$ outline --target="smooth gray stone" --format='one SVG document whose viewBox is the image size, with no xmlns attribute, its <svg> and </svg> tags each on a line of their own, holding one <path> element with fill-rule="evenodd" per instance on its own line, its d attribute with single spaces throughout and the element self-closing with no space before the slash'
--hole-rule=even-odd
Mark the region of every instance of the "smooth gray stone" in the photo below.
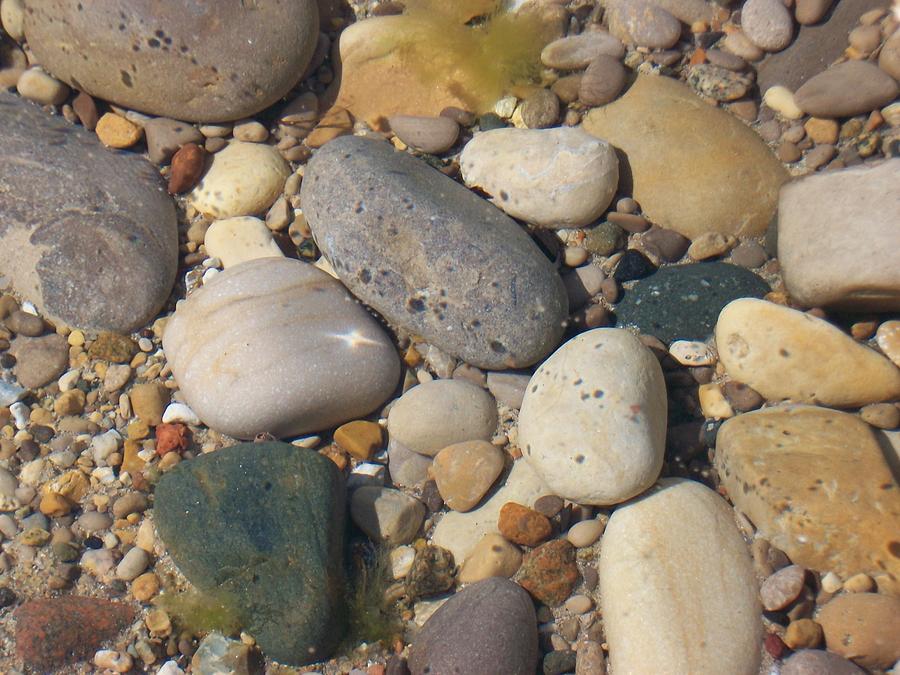
<svg viewBox="0 0 900 675">
<path fill-rule="evenodd" d="M 136 154 L 106 150 L 94 135 L 11 94 L 0 91 L 0 273 L 10 279 L 15 290 L 34 303 L 46 315 L 69 326 L 127 333 L 149 322 L 164 304 L 174 283 L 178 263 L 177 228 L 174 203 L 166 193 L 156 168 Z"/>
</svg>

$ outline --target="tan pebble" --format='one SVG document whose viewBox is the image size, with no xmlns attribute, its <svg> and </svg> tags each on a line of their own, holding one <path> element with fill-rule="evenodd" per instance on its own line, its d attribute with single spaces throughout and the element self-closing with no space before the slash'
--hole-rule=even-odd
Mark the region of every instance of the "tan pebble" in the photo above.
<svg viewBox="0 0 900 675">
<path fill-rule="evenodd" d="M 260 143 L 265 141 L 268 137 L 269 133 L 265 126 L 259 122 L 254 120 L 248 120 L 236 123 L 233 129 L 233 136 L 240 141 Z"/>
<path fill-rule="evenodd" d="M 842 580 L 833 572 L 830 571 L 821 577 L 821 587 L 826 593 L 833 594 L 838 592 L 842 587 Z"/>
<path fill-rule="evenodd" d="M 802 110 L 796 104 L 793 93 L 785 87 L 780 85 L 775 85 L 767 90 L 763 97 L 763 102 L 771 109 L 787 119 L 800 119 L 804 114 Z"/>
<path fill-rule="evenodd" d="M 149 553 L 153 553 L 156 539 L 155 528 L 151 519 L 145 517 L 139 526 L 135 540 L 136 545 Z M 176 453 L 167 453 L 170 454 L 178 454 Z"/>
<path fill-rule="evenodd" d="M 165 473 L 173 468 L 182 461 L 181 455 L 177 452 L 170 452 L 161 458 L 157 466 L 161 472 Z"/>
<path fill-rule="evenodd" d="M 132 387 L 129 393 L 133 409 L 138 418 L 151 427 L 159 425 L 162 421 L 162 416 L 170 399 L 170 392 L 163 386 L 157 383 L 141 383 Z"/>
<path fill-rule="evenodd" d="M 688 255 L 694 260 L 704 260 L 723 255 L 733 248 L 737 243 L 737 239 L 733 236 L 716 232 L 709 232 L 701 235 L 693 240 L 688 249 Z"/>
<path fill-rule="evenodd" d="M 871 577 L 864 573 L 859 573 L 843 581 L 843 587 L 847 592 L 856 593 L 863 593 L 870 592 L 875 590 L 875 583 Z"/>
<path fill-rule="evenodd" d="M 705 417 L 709 419 L 727 419 L 734 416 L 734 411 L 731 405 L 725 397 L 719 385 L 715 383 L 707 383 L 699 386 L 698 393 L 699 400 L 702 412 Z"/>
<path fill-rule="evenodd" d="M 837 143 L 839 135 L 839 125 L 837 120 L 811 117 L 804 123 L 804 128 L 808 136 L 817 144 L 833 144 Z"/>
<path fill-rule="evenodd" d="M 821 626 L 813 620 L 806 618 L 802 618 L 790 623 L 784 637 L 784 643 L 792 649 L 812 649 L 818 647 L 821 643 L 823 639 L 823 631 Z"/>
<path fill-rule="evenodd" d="M 432 469 L 438 490 L 448 507 L 456 511 L 467 511 L 476 506 L 503 470 L 503 453 L 489 442 L 482 440 L 476 440 L 452 444 L 436 453 Z"/>
<path fill-rule="evenodd" d="M 850 333 L 854 339 L 861 341 L 869 340 L 875 333 L 878 326 L 877 321 L 871 320 L 873 321 L 859 321 L 851 325 Z"/>
<path fill-rule="evenodd" d="M 147 572 L 137 577 L 132 583 L 131 590 L 135 599 L 141 602 L 146 602 L 153 598 L 160 590 L 160 581 L 156 574 L 152 572 Z"/>
<path fill-rule="evenodd" d="M 588 595 L 579 594 L 571 597 L 565 602 L 564 606 L 566 610 L 574 614 L 583 614 L 589 611 L 593 608 L 593 601 Z"/>
<path fill-rule="evenodd" d="M 676 340 L 669 346 L 669 354 L 682 365 L 691 366 L 710 366 L 716 364 L 716 358 L 714 353 L 709 346 L 702 342 L 696 341 L 680 340 Z"/>
<path fill-rule="evenodd" d="M 889 403 L 878 403 L 865 406 L 860 409 L 860 417 L 869 424 L 876 428 L 885 429 L 894 429 L 900 426 L 900 410 L 895 404 Z"/>
<path fill-rule="evenodd" d="M 566 535 L 570 543 L 577 548 L 582 548 L 593 545 L 600 537 L 603 533 L 608 519 L 604 517 L 596 519 L 584 520 L 577 523 L 570 528 Z"/>
<path fill-rule="evenodd" d="M 70 346 L 83 346 L 85 342 L 85 337 L 82 331 L 78 329 L 71 331 L 67 337 L 67 341 Z"/>
<path fill-rule="evenodd" d="M 883 353 L 896 365 L 900 368 L 900 320 L 891 320 L 883 323 L 879 326 L 876 335 L 876 343 Z"/>
<path fill-rule="evenodd" d="M 16 87 L 21 96 L 42 105 L 60 105 L 66 100 L 70 92 L 69 87 L 44 72 L 39 68 L 34 67 L 25 71 L 19 78 Z"/>
<path fill-rule="evenodd" d="M 512 577 L 522 564 L 522 553 L 517 547 L 496 533 L 485 534 L 472 550 L 463 564 L 460 572 L 459 581 L 463 583 L 470 583 L 491 577 Z"/>
<path fill-rule="evenodd" d="M 262 219 L 246 216 L 218 219 L 207 229 L 204 242 L 207 252 L 211 257 L 218 258 L 225 269 L 247 261 L 261 258 L 284 257 L 283 253 L 275 241 L 271 231 Z"/>
<path fill-rule="evenodd" d="M 78 389 L 72 389 L 61 394 L 54 403 L 54 411 L 59 417 L 82 414 L 86 401 L 86 397 L 85 393 Z"/>
<path fill-rule="evenodd" d="M 340 136 L 346 135 L 352 132 L 353 125 L 348 111 L 342 108 L 333 108 L 326 112 L 319 122 L 306 139 L 306 144 L 312 148 L 316 148 L 320 147 L 329 141 Z"/>
<path fill-rule="evenodd" d="M 852 593 L 838 596 L 826 604 L 818 613 L 817 620 L 824 630 L 826 645 L 828 649 L 868 669 L 888 669 L 900 658 L 900 641 L 896 640 L 900 632 L 900 598 L 871 593 Z"/>
<path fill-rule="evenodd" d="M 356 420 L 342 425 L 334 432 L 334 440 L 336 444 L 355 458 L 361 460 L 368 460 L 381 446 L 383 442 L 383 433 L 381 428 L 378 424 L 368 421 Z"/>
<path fill-rule="evenodd" d="M 105 670 L 120 673 L 129 672 L 133 667 L 133 659 L 128 653 L 105 649 L 101 649 L 95 653 L 93 661 L 97 667 Z"/>
<path fill-rule="evenodd" d="M 39 507 L 41 513 L 49 517 L 54 518 L 65 516 L 71 511 L 73 504 L 67 497 L 55 492 L 47 492 L 42 496 Z"/>
<path fill-rule="evenodd" d="M 132 147 L 142 138 L 143 132 L 140 127 L 125 118 L 114 113 L 108 112 L 103 115 L 96 124 L 95 132 L 100 140 L 105 146 L 118 149 L 124 149 Z"/>
<path fill-rule="evenodd" d="M 172 627 L 171 619 L 165 611 L 157 608 L 149 611 L 145 620 L 145 624 L 152 635 L 159 637 L 163 637 L 167 636 L 171 633 Z"/>
</svg>

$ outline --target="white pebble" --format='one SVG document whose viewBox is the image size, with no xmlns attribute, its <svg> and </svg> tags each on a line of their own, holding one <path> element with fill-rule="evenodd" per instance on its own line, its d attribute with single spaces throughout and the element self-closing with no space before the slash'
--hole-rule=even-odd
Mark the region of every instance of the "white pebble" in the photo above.
<svg viewBox="0 0 900 675">
<path fill-rule="evenodd" d="M 354 488 L 370 485 L 383 486 L 385 483 L 385 468 L 383 465 L 369 462 L 363 462 L 354 467 L 347 479 L 347 488 L 352 491 Z"/>
<path fill-rule="evenodd" d="M 793 93 L 788 89 L 781 85 L 775 85 L 767 90 L 763 97 L 763 103 L 776 112 L 788 119 L 800 119 L 804 114 L 796 104 Z"/>
<path fill-rule="evenodd" d="M 829 572 L 821 578 L 821 585 L 823 590 L 828 593 L 836 593 L 842 588 L 843 584 L 839 576 L 833 572 Z"/>
<path fill-rule="evenodd" d="M 515 111 L 518 101 L 518 99 L 514 96 L 509 96 L 501 99 L 495 104 L 494 109 L 495 114 L 505 119 L 509 119 Z"/>
<path fill-rule="evenodd" d="M 128 551 L 117 566 L 116 571 L 116 576 L 120 579 L 126 581 L 131 581 L 144 572 L 149 564 L 150 560 L 149 554 L 142 548 L 135 546 Z"/>
<path fill-rule="evenodd" d="M 11 405 L 23 397 L 27 390 L 13 383 L 0 380 L 0 407 L 6 407 Z"/>
<path fill-rule="evenodd" d="M 302 437 L 291 440 L 290 443 L 295 446 L 307 449 L 315 448 L 321 442 L 321 438 L 318 436 L 308 436 L 306 437 Z"/>
<path fill-rule="evenodd" d="M 214 277 L 220 273 L 220 270 L 215 268 L 211 268 L 206 270 L 203 274 L 201 278 L 203 284 L 210 282 Z"/>
<path fill-rule="evenodd" d="M 570 597 L 565 603 L 565 609 L 574 614 L 583 614 L 593 608 L 593 601 L 589 596 L 580 594 Z"/>
<path fill-rule="evenodd" d="M 118 450 L 119 443 L 122 439 L 121 435 L 115 430 L 110 430 L 105 433 L 95 436 L 91 442 L 91 450 L 94 461 L 98 464 L 106 459 L 109 455 Z"/>
<path fill-rule="evenodd" d="M 178 422 L 190 425 L 199 425 L 200 421 L 196 414 L 186 404 L 174 402 L 169 404 L 163 414 L 163 423 L 170 423 Z"/>
<path fill-rule="evenodd" d="M 569 529 L 566 537 L 569 542 L 577 548 L 583 548 L 591 545 L 599 539 L 605 528 L 606 524 L 606 520 L 595 519 L 579 521 Z"/>
<path fill-rule="evenodd" d="M 670 355 L 679 363 L 686 366 L 707 366 L 716 364 L 716 358 L 714 353 L 705 343 L 697 341 L 677 340 L 671 344 L 669 351 Z"/>
<path fill-rule="evenodd" d="M 19 78 L 17 84 L 17 90 L 21 96 L 42 105 L 59 105 L 65 101 L 70 91 L 68 86 L 37 68 L 33 67 L 24 72 Z"/>
<path fill-rule="evenodd" d="M 415 549 L 411 546 L 404 545 L 391 550 L 390 554 L 390 558 L 392 574 L 394 579 L 398 580 L 406 577 L 410 571 L 415 557 Z"/>
<path fill-rule="evenodd" d="M 60 468 L 67 468 L 73 465 L 77 457 L 70 450 L 64 450 L 62 451 L 54 452 L 48 455 L 47 458 L 51 463 Z"/>
<path fill-rule="evenodd" d="M 29 301 L 24 301 L 21 305 L 21 310 L 26 313 L 36 316 L 40 315 L 35 305 Z"/>
<path fill-rule="evenodd" d="M 72 369 L 63 374 L 58 380 L 58 385 L 61 392 L 65 392 L 74 388 L 80 377 L 80 369 Z"/>
<path fill-rule="evenodd" d="M 13 417 L 16 429 L 21 430 L 25 429 L 29 420 L 29 410 L 28 406 L 21 402 L 17 402 L 8 407 Z"/>
<path fill-rule="evenodd" d="M 91 476 L 104 485 L 110 485 L 115 483 L 117 479 L 112 467 L 98 467 L 91 472 Z"/>
<path fill-rule="evenodd" d="M 96 652 L 94 656 L 94 664 L 100 668 L 111 670 L 118 673 L 124 673 L 130 671 L 133 666 L 133 659 L 128 653 L 102 649 Z"/>
<path fill-rule="evenodd" d="M 145 337 L 141 337 L 138 341 L 138 345 L 139 349 L 143 352 L 148 352 L 152 351 L 153 347 L 153 343 L 150 339 Z"/>
<path fill-rule="evenodd" d="M 157 675 L 184 675 L 184 671 L 178 666 L 176 662 L 170 660 L 163 664 L 157 672 Z"/>
</svg>

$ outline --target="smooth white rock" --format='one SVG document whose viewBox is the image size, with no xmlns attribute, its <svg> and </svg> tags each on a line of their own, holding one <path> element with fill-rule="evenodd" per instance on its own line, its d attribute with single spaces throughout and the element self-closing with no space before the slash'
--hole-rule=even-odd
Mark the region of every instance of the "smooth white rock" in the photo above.
<svg viewBox="0 0 900 675">
<path fill-rule="evenodd" d="M 580 334 L 563 345 L 540 366 L 531 379 L 519 415 L 519 445 L 526 460 L 556 495 L 581 504 L 606 505 L 619 503 L 641 493 L 652 485 L 661 470 L 665 445 L 667 405 L 665 385 L 661 368 L 655 356 L 631 333 L 623 329 L 601 328 Z"/>
<path fill-rule="evenodd" d="M 655 489 L 614 511 L 607 526 L 598 568 L 604 627 L 610 653 L 611 672 L 618 674 L 687 673 L 694 675 L 757 675 L 759 667 L 762 627 L 756 577 L 748 551 L 734 521 L 732 510 L 720 496 L 700 483 L 681 479 L 663 479 Z"/>
<path fill-rule="evenodd" d="M 218 220 L 212 223 L 205 235 L 204 245 L 209 255 L 220 259 L 222 266 L 226 269 L 242 262 L 259 258 L 276 257 L 284 257 L 283 253 L 274 240 L 271 232 L 262 219 L 249 216 L 240 216 Z M 204 282 L 208 281 L 204 274 Z"/>
<path fill-rule="evenodd" d="M 202 423 L 199 418 L 190 407 L 182 403 L 174 402 L 169 404 L 163 412 L 162 421 L 165 423 L 171 423 L 178 422 L 190 425 L 198 425 Z"/>
<path fill-rule="evenodd" d="M 466 185 L 479 188 L 490 194 L 492 203 L 511 215 L 541 227 L 560 228 L 582 227 L 595 220 L 609 205 L 617 189 L 619 177 L 617 156 L 608 143 L 576 127 L 560 127 L 549 129 L 497 129 L 477 134 L 465 147 L 460 157 L 460 168 Z"/>
</svg>

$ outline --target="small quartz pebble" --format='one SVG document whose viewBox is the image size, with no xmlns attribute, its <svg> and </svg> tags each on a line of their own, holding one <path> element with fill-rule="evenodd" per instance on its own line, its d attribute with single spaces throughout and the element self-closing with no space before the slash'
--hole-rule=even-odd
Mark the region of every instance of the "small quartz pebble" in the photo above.
<svg viewBox="0 0 900 675">
<path fill-rule="evenodd" d="M 122 149 L 129 148 L 137 143 L 143 137 L 143 130 L 138 126 L 124 117 L 108 111 L 101 117 L 97 123 L 95 130 L 99 139 L 105 146 L 116 149 Z"/>
<path fill-rule="evenodd" d="M 263 220 L 248 215 L 217 220 L 209 227 L 205 235 L 204 244 L 209 255 L 218 258 L 225 269 L 240 263 L 259 258 L 284 257 L 283 253 L 274 240 L 272 233 Z"/>
<path fill-rule="evenodd" d="M 682 365 L 691 366 L 704 366 L 715 365 L 717 359 L 709 346 L 702 342 L 697 341 L 677 340 L 670 345 L 669 350 L 669 354 Z"/>
<path fill-rule="evenodd" d="M 763 583 L 760 589 L 760 596 L 764 608 L 768 611 L 777 611 L 786 607 L 797 598 L 803 588 L 806 572 L 804 568 L 798 565 L 790 565 L 769 576 Z"/>
<path fill-rule="evenodd" d="M 791 40 L 793 32 L 793 21 L 789 11 L 780 0 L 746 0 L 741 12 L 741 26 L 744 33 L 755 45 L 768 52 L 777 52 L 787 47 Z"/>
<path fill-rule="evenodd" d="M 37 68 L 29 68 L 19 78 L 16 86 L 19 94 L 23 97 L 41 105 L 60 105 L 66 100 L 70 92 L 69 87 Z"/>
<path fill-rule="evenodd" d="M 900 320 L 891 320 L 883 323 L 879 326 L 876 332 L 876 342 L 881 351 L 896 365 L 900 368 Z"/>
<path fill-rule="evenodd" d="M 420 151 L 435 154 L 443 153 L 453 146 L 459 134 L 459 125 L 453 119 L 444 116 L 432 117 L 405 115 L 395 115 L 388 119 L 391 128 L 397 136 L 406 144 Z"/>
<path fill-rule="evenodd" d="M 596 519 L 579 521 L 568 530 L 566 537 L 571 544 L 577 548 L 582 548 L 593 545 L 601 536 L 606 526 L 606 520 Z"/>
<path fill-rule="evenodd" d="M 200 420 L 190 407 L 182 403 L 171 403 L 166 407 L 162 417 L 162 421 L 167 424 L 172 423 L 181 423 L 195 426 L 201 424 Z"/>
<path fill-rule="evenodd" d="M 589 596 L 580 594 L 578 595 L 574 595 L 565 602 L 564 606 L 567 611 L 576 614 L 583 614 L 589 611 L 593 608 L 593 601 Z"/>
<path fill-rule="evenodd" d="M 396 580 L 404 578 L 408 575 L 413 565 L 416 553 L 415 547 L 403 545 L 391 550 L 390 555 L 391 570 L 393 578 Z"/>
</svg>

